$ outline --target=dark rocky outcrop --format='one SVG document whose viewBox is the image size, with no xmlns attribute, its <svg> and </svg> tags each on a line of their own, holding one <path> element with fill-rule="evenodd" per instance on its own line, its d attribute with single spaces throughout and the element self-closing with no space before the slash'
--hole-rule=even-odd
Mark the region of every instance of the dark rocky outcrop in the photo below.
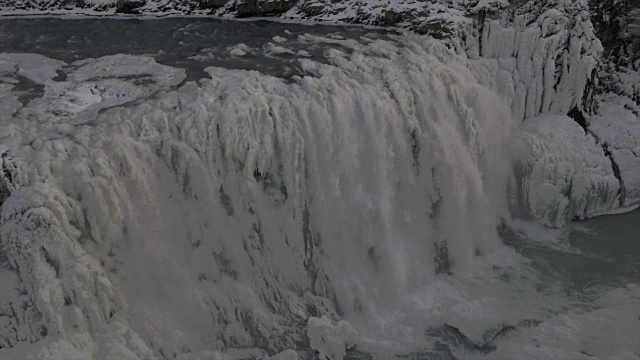
<svg viewBox="0 0 640 360">
<path fill-rule="evenodd" d="M 140 14 L 140 9 L 146 4 L 146 0 L 118 0 L 116 3 L 116 12 L 124 14 Z"/>
<path fill-rule="evenodd" d="M 228 2 L 225 0 L 193 0 L 195 5 L 194 7 L 198 9 L 203 10 L 207 9 L 214 10 L 219 8 L 226 4 Z"/>
<path fill-rule="evenodd" d="M 237 16 L 240 18 L 270 16 L 279 15 L 289 10 L 296 5 L 296 0 L 281 0 L 277 1 L 269 0 L 240 0 L 236 6 Z"/>
</svg>

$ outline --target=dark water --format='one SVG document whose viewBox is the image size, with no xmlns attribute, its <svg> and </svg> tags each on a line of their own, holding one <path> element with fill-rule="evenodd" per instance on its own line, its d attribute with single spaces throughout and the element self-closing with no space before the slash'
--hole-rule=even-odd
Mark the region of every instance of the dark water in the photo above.
<svg viewBox="0 0 640 360">
<path fill-rule="evenodd" d="M 297 61 L 298 55 L 283 53 L 268 55 L 263 49 L 270 42 L 276 44 L 273 40 L 274 35 L 288 39 L 280 45 L 295 52 L 303 50 L 309 53 L 312 60 L 323 61 L 325 48 L 323 44 L 298 41 L 299 35 L 335 36 L 339 38 L 358 39 L 364 36 L 370 39 L 383 38 L 393 32 L 385 30 L 350 26 L 293 24 L 264 21 L 236 21 L 207 18 L 121 19 L 91 18 L 86 19 L 34 18 L 0 18 L 0 52 L 16 52 L 37 53 L 70 63 L 77 60 L 118 54 L 151 55 L 160 63 L 186 69 L 191 80 L 207 76 L 201 70 L 207 66 L 216 66 L 233 69 L 255 70 L 283 78 L 304 74 Z M 241 43 L 257 51 L 241 57 L 231 56 L 228 48 Z"/>
<path fill-rule="evenodd" d="M 636 210 L 630 213 L 598 217 L 570 224 L 568 235 L 566 239 L 567 251 L 562 251 L 553 248 L 535 247 L 523 249 L 523 253 L 532 259 L 536 267 L 558 278 L 567 281 L 567 287 L 571 290 L 588 292 L 592 287 L 623 287 L 630 283 L 640 283 L 640 211 Z"/>
</svg>

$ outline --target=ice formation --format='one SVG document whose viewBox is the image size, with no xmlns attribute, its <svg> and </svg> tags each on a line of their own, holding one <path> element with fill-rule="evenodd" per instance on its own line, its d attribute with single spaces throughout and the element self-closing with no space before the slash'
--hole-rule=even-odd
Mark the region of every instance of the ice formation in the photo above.
<svg viewBox="0 0 640 360">
<path fill-rule="evenodd" d="M 598 137 L 610 153 L 619 171 L 619 175 L 622 180 L 623 190 L 620 195 L 620 207 L 632 208 L 640 204 L 640 156 L 640 145 L 638 141 L 640 137 L 640 108 L 629 98 L 613 94 L 608 94 L 600 100 L 600 110 L 597 115 L 591 116 L 589 129 Z"/>
<path fill-rule="evenodd" d="M 343 320 L 334 325 L 328 317 L 324 316 L 320 318 L 309 318 L 307 331 L 310 342 L 310 347 L 318 352 L 320 360 L 342 360 L 346 353 L 346 348 L 353 346 L 357 343 L 357 332 L 350 324 Z"/>
<path fill-rule="evenodd" d="M 508 338 L 505 343 L 489 356 L 495 359 L 574 359 L 578 360 L 597 359 L 610 359 L 620 360 L 637 358 L 639 349 L 636 335 L 629 338 L 628 334 L 637 334 L 639 313 L 637 304 L 640 299 L 640 287 L 631 283 L 625 288 L 621 288 L 609 291 L 596 302 L 593 307 L 582 311 L 571 311 L 565 314 L 558 315 L 536 326 Z M 607 334 L 606 338 L 600 335 Z"/>
<path fill-rule="evenodd" d="M 144 56 L 113 56 L 64 64 L 34 56 L 45 68 L 54 62 L 67 76 L 58 78 L 48 69 L 42 95 L 3 117 L 1 191 L 2 277 L 11 280 L 13 291 L 0 292 L 2 358 L 28 351 L 30 358 L 62 359 L 96 357 L 142 359 L 162 356 L 203 359 L 222 349 L 256 349 L 253 356 L 296 348 L 308 341 L 303 331 L 311 317 L 324 315 L 335 318 L 338 310 L 345 317 L 391 307 L 403 295 L 421 287 L 439 272 L 465 271 L 476 257 L 500 246 L 494 228 L 506 210 L 501 206 L 511 165 L 491 160 L 506 155 L 513 123 L 508 105 L 489 89 L 480 85 L 461 57 L 434 40 L 408 35 L 394 40 L 355 41 L 339 40 L 341 48 L 328 49 L 328 64 L 299 59 L 306 76 L 287 81 L 251 71 L 208 68 L 211 79 L 183 83 L 184 71 L 159 64 Z M 312 340 L 320 353 L 335 356 L 340 340 L 320 343 L 311 328 Z M 17 66 L 5 66 L 3 77 L 20 79 Z M 18 98 L 7 88 L 5 98 Z M 3 55 L 6 59 L 30 55 Z"/>
<path fill-rule="evenodd" d="M 526 120 L 523 125 L 525 146 L 523 164 L 520 175 L 522 184 L 522 200 L 535 216 L 551 226 L 563 226 L 567 220 L 575 217 L 582 218 L 593 216 L 618 207 L 620 184 L 613 171 L 611 162 L 605 155 L 604 151 L 597 141 L 590 133 L 586 133 L 574 120 L 566 116 L 559 116 L 546 114 Z"/>
<path fill-rule="evenodd" d="M 589 13 L 581 2 L 568 2 L 564 6 L 560 5 L 546 9 L 534 10 L 535 4 L 529 3 L 515 10 L 513 14 L 506 12 L 500 19 L 486 19 L 480 29 L 479 44 L 469 43 L 467 51 L 470 57 L 491 65 L 485 67 L 491 69 L 485 81 L 490 82 L 511 100 L 513 115 L 518 119 L 530 118 L 546 112 L 565 114 L 574 107 L 589 106 L 588 84 L 592 79 L 599 55 L 602 49 L 589 20 Z"/>
</svg>

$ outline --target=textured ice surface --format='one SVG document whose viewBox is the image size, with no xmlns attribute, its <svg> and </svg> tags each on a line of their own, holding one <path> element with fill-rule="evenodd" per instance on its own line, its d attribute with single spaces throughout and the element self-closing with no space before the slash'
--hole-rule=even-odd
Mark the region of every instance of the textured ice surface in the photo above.
<svg viewBox="0 0 640 360">
<path fill-rule="evenodd" d="M 628 287 L 612 290 L 605 294 L 593 304 L 594 308 L 581 311 L 573 311 L 553 317 L 530 329 L 522 329 L 512 336 L 506 337 L 505 341 L 494 353 L 482 358 L 493 359 L 585 359 L 613 359 L 620 360 L 637 358 L 640 353 L 640 343 L 637 336 L 640 323 L 640 287 L 631 283 Z"/>
<path fill-rule="evenodd" d="M 293 350 L 289 349 L 275 355 L 269 357 L 269 360 L 300 360 L 300 358 L 297 352 Z"/>
<path fill-rule="evenodd" d="M 353 327 L 344 320 L 340 321 L 334 325 L 328 317 L 324 316 L 320 318 L 309 318 L 308 323 L 307 334 L 310 340 L 310 347 L 318 352 L 320 360 L 329 360 L 331 359 L 342 360 L 346 352 L 346 348 L 354 346 L 357 342 L 357 333 Z"/>
<path fill-rule="evenodd" d="M 640 156 L 640 141 L 640 107 L 629 98 L 613 94 L 607 94 L 601 100 L 598 114 L 590 118 L 591 122 L 589 128 L 607 147 L 611 153 L 614 161 L 619 168 L 620 176 L 624 183 L 623 202 L 623 206 L 632 207 L 640 204 Z"/>
<path fill-rule="evenodd" d="M 3 328 L 0 357 L 10 357 L 25 351 L 28 357 L 62 358 L 117 357 L 146 359 L 162 354 L 209 359 L 216 351 L 260 348 L 256 354 L 275 353 L 305 343 L 308 318 L 326 315 L 335 319 L 337 307 L 347 319 L 389 307 L 442 272 L 463 272 L 480 256 L 501 247 L 494 228 L 506 210 L 501 206 L 510 166 L 492 159 L 505 155 L 512 124 L 509 108 L 496 94 L 478 83 L 461 58 L 432 39 L 408 36 L 395 40 L 355 41 L 333 39 L 341 47 L 328 49 L 327 63 L 299 59 L 307 76 L 285 80 L 252 71 L 207 68 L 211 78 L 181 84 L 184 72 L 138 56 L 115 56 L 77 61 L 66 68 L 66 78 L 46 80 L 44 93 L 2 121 L 2 209 L 0 213 L 3 269 L 19 281 L 16 292 L 0 293 L 0 319 L 11 325 Z M 329 357 L 350 341 L 333 334 L 333 340 L 316 346 Z"/>
<path fill-rule="evenodd" d="M 57 76 L 57 72 L 66 64 L 64 62 L 48 58 L 38 54 L 14 54 L 0 53 L 0 69 L 3 72 L 11 72 L 15 71 L 16 75 L 25 77 L 37 84 L 43 84 L 48 80 Z"/>
<path fill-rule="evenodd" d="M 617 207 L 619 198 L 619 183 L 614 174 L 610 160 L 605 155 L 602 147 L 592 135 L 586 132 L 572 119 L 566 116 L 559 116 L 547 114 L 526 120 L 523 125 L 523 139 L 526 143 L 522 163 L 521 183 L 523 200 L 534 215 L 551 226 L 560 226 L 573 217 L 582 218 L 596 215 Z"/>
<path fill-rule="evenodd" d="M 479 58 L 484 65 L 481 71 L 490 71 L 484 74 L 486 82 L 493 84 L 505 97 L 510 98 L 513 115 L 519 119 L 526 119 L 548 111 L 557 114 L 565 114 L 575 106 L 581 106 L 588 95 L 587 85 L 590 81 L 602 48 L 600 42 L 596 37 L 586 9 L 580 7 L 580 2 L 569 3 L 537 11 L 533 10 L 529 3 L 515 11 L 513 22 L 503 20 L 486 20 L 477 43 L 469 42 L 467 52 L 471 58 Z"/>
<path fill-rule="evenodd" d="M 481 346 L 485 344 L 487 331 L 491 329 L 497 329 L 509 323 L 509 319 L 503 310 L 503 306 L 497 298 L 483 298 L 481 299 L 459 303 L 451 307 L 447 316 L 446 323 L 456 328 L 473 343 Z"/>
</svg>

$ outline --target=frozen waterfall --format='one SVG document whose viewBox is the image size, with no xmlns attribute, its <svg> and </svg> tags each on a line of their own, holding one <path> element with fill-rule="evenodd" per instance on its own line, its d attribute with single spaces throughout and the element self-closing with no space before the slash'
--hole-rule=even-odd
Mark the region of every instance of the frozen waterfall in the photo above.
<svg viewBox="0 0 640 360">
<path fill-rule="evenodd" d="M 284 79 L 252 71 L 207 67 L 210 78 L 185 82 L 184 70 L 160 64 L 145 56 L 118 55 L 67 63 L 32 54 L 0 54 L 0 75 L 9 82 L 0 89 L 0 107 L 3 115 L 0 136 L 1 265 L 0 318 L 0 358 L 28 352 L 33 358 L 64 359 L 111 358 L 150 359 L 156 356 L 213 359 L 217 350 L 235 348 L 252 358 L 305 344 L 307 319 L 324 315 L 347 319 L 361 332 L 374 327 L 377 315 L 392 312 L 402 299 L 425 288 L 440 273 L 464 273 L 472 270 L 474 259 L 491 254 L 502 246 L 495 230 L 507 210 L 507 183 L 511 178 L 511 136 L 517 120 L 512 120 L 511 104 L 478 82 L 465 59 L 434 40 L 410 35 L 389 39 L 339 40 L 308 35 L 299 41 L 329 44 L 325 60 L 303 58 L 298 61 L 304 75 Z M 39 84 L 40 93 L 22 93 L 26 82 Z"/>
</svg>

